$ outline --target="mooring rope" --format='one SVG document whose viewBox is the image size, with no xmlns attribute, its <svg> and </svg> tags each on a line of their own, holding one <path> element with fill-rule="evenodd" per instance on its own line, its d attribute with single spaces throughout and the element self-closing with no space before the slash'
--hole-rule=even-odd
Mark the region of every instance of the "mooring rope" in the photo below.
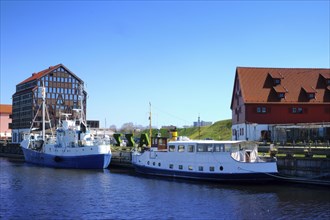
<svg viewBox="0 0 330 220">
<path fill-rule="evenodd" d="M 330 176 L 329 174 L 321 175 L 316 177 L 308 178 L 304 178 L 288 177 L 277 175 L 272 174 L 270 173 L 262 172 L 258 172 L 246 169 L 239 167 L 237 168 L 239 169 L 250 172 L 256 173 L 260 173 L 273 177 L 277 179 L 288 180 L 295 181 L 299 181 L 303 182 L 306 181 L 325 184 L 330 185 L 330 181 L 324 180 L 318 180 L 314 178 L 319 178 L 323 177 Z"/>
</svg>

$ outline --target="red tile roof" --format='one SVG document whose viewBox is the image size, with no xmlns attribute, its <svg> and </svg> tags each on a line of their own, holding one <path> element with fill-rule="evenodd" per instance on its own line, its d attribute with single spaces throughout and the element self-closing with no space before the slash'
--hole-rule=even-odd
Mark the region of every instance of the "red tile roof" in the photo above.
<svg viewBox="0 0 330 220">
<path fill-rule="evenodd" d="M 46 75 L 60 67 L 64 68 L 66 70 L 73 76 L 80 81 L 83 81 L 73 73 L 66 67 L 62 64 L 58 64 L 54 66 L 51 66 L 48 68 L 37 73 L 33 73 L 32 76 L 26 79 L 17 85 L 25 84 L 23 83 L 29 82 L 34 80 L 39 79 L 45 75 Z"/>
<path fill-rule="evenodd" d="M 236 71 L 235 82 L 239 82 L 244 103 L 325 103 L 323 102 L 330 103 L 329 91 L 327 88 L 326 80 L 330 75 L 330 69 L 297 68 L 266 68 L 244 67 L 237 67 Z M 315 99 L 308 99 L 306 92 L 308 93 L 312 91 L 315 93 Z M 274 86 L 274 79 L 276 79 L 281 76 L 281 81 L 279 85 Z M 285 92 L 285 98 L 280 99 L 277 95 L 278 92 Z M 232 103 L 233 104 L 234 93 L 233 92 Z"/>
<path fill-rule="evenodd" d="M 12 112 L 12 105 L 6 104 L 0 104 L 0 113 L 4 113 L 11 114 Z"/>
<path fill-rule="evenodd" d="M 50 67 L 37 73 L 33 73 L 32 76 L 26 79 L 17 85 L 23 84 L 27 82 L 32 81 L 36 79 L 38 79 L 47 74 L 60 67 L 61 66 L 63 65 L 61 64 L 59 64 L 55 66 L 50 66 Z"/>
</svg>

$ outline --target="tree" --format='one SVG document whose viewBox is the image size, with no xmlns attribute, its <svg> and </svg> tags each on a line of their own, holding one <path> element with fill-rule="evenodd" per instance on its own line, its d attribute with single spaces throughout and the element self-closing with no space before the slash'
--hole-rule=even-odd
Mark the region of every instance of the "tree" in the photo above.
<svg viewBox="0 0 330 220">
<path fill-rule="evenodd" d="M 120 130 L 120 132 L 125 133 L 133 133 L 134 131 L 134 124 L 131 122 L 123 124 Z"/>
<path fill-rule="evenodd" d="M 116 133 L 117 129 L 116 125 L 112 125 L 108 128 L 110 128 L 110 130 L 115 131 Z"/>
</svg>

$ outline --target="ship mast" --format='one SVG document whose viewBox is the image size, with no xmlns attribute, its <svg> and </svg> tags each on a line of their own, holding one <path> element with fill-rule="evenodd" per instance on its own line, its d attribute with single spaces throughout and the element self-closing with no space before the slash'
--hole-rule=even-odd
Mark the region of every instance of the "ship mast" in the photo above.
<svg viewBox="0 0 330 220">
<path fill-rule="evenodd" d="M 45 100 L 46 96 L 45 89 L 44 85 L 43 85 L 41 93 L 42 97 L 42 140 L 45 140 Z"/>
<path fill-rule="evenodd" d="M 152 126 L 151 128 L 152 124 L 152 119 L 151 115 L 152 117 L 151 112 L 151 102 L 149 102 L 149 109 L 150 107 L 149 116 L 149 147 L 151 147 L 151 143 L 152 133 Z"/>
</svg>

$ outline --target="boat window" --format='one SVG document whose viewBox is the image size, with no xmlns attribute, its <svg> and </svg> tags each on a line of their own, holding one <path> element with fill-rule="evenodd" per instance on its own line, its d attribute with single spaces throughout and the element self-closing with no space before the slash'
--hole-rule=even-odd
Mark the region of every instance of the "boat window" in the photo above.
<svg viewBox="0 0 330 220">
<path fill-rule="evenodd" d="M 213 145 L 211 144 L 198 144 L 197 147 L 197 151 L 200 152 L 213 152 Z"/>
<path fill-rule="evenodd" d="M 183 145 L 179 145 L 178 148 L 178 152 L 184 152 L 185 150 L 185 146 Z"/>
<path fill-rule="evenodd" d="M 217 152 L 224 152 L 225 151 L 225 147 L 224 144 L 214 144 L 214 151 Z"/>
<path fill-rule="evenodd" d="M 188 145 L 187 147 L 187 151 L 190 152 L 194 152 L 194 145 Z"/>
<path fill-rule="evenodd" d="M 183 165 L 179 165 L 179 169 L 183 169 Z"/>
<path fill-rule="evenodd" d="M 231 150 L 231 152 L 235 152 L 241 150 L 241 146 L 238 144 L 232 144 L 230 148 Z M 226 146 L 226 150 L 229 150 L 229 146 Z"/>
<path fill-rule="evenodd" d="M 190 164 L 190 166 L 188 166 L 188 170 L 193 170 L 193 168 Z"/>
<path fill-rule="evenodd" d="M 207 148 L 206 147 L 204 144 L 198 144 L 197 147 L 197 151 L 200 152 L 206 152 Z"/>
<path fill-rule="evenodd" d="M 203 171 L 203 166 L 199 166 L 198 169 L 199 171 Z"/>
<path fill-rule="evenodd" d="M 172 169 L 173 169 L 173 164 L 169 164 L 169 168 Z"/>
<path fill-rule="evenodd" d="M 174 152 L 175 150 L 175 145 L 169 145 L 169 150 L 170 152 Z"/>
<path fill-rule="evenodd" d="M 214 170 L 214 166 L 210 166 L 209 169 L 209 170 L 213 172 Z"/>
<path fill-rule="evenodd" d="M 220 171 L 223 171 L 223 166 L 220 166 Z"/>
</svg>

